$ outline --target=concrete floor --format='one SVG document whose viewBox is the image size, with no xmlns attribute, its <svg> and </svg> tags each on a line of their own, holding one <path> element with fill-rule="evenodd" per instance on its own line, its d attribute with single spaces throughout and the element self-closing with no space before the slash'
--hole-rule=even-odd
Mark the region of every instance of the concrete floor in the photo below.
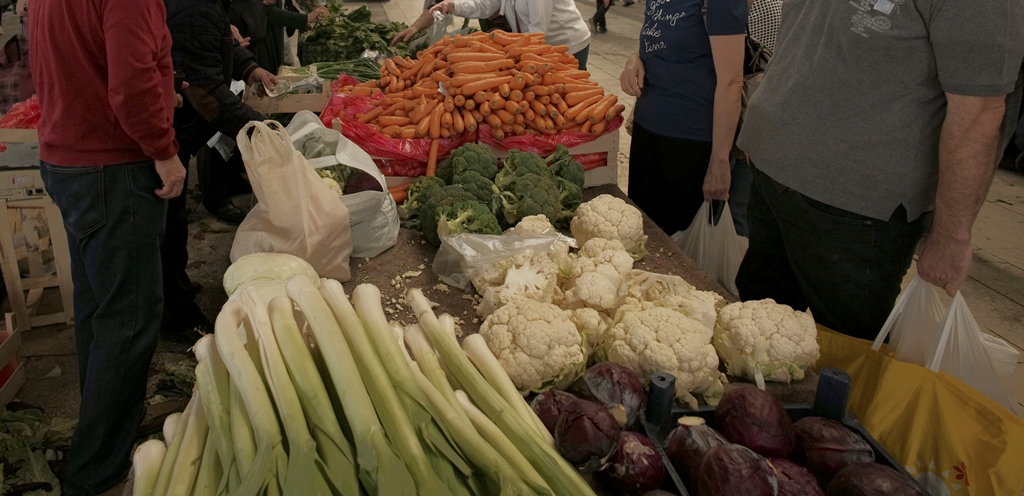
<svg viewBox="0 0 1024 496">
<path fill-rule="evenodd" d="M 1017 173 L 999 170 L 974 230 L 975 261 L 970 278 L 962 290 L 973 313 L 984 331 L 1002 337 L 1019 349 L 1024 349 L 1024 208 L 1024 177 Z M 28 331 L 23 336 L 25 344 L 22 354 L 28 365 L 28 379 L 18 399 L 43 406 L 50 415 L 74 417 L 78 408 L 77 379 L 72 329 L 54 326 Z M 617 4 L 608 13 L 608 34 L 593 35 L 588 66 L 593 78 L 607 90 L 618 95 L 629 111 L 634 100 L 621 91 L 618 81 L 625 59 L 635 48 L 643 16 L 643 1 L 639 0 L 637 4 L 627 8 Z M 192 224 L 190 246 L 193 259 L 190 269 L 193 278 L 206 286 L 200 296 L 200 304 L 212 320 L 224 299 L 220 286 L 220 272 L 225 264 L 232 235 L 228 226 L 218 223 L 200 207 L 196 207 L 197 221 Z M 346 4 L 352 8 L 367 4 L 378 23 L 387 20 L 411 23 L 420 13 L 423 0 L 391 0 L 385 3 L 351 1 Z M 623 132 L 620 139 L 619 182 L 625 189 L 628 167 L 629 137 Z M 173 360 L 183 357 L 186 351 L 180 347 L 161 343 L 156 360 Z M 4 14 L 3 25 L 6 36 L 0 36 L 3 41 L 19 28 L 13 15 Z M 585 19 L 593 15 L 594 2 L 576 2 Z M 1017 398 L 1024 398 L 1024 366 L 1018 369 Z M 54 377 L 43 377 L 54 371 L 57 366 L 62 372 Z"/>
</svg>

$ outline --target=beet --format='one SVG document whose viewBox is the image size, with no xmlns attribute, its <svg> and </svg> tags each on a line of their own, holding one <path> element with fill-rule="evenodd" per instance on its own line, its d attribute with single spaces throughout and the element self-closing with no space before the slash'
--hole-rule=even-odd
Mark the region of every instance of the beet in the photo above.
<svg viewBox="0 0 1024 496">
<path fill-rule="evenodd" d="M 644 399 L 643 386 L 636 374 L 629 368 L 613 362 L 601 362 L 588 369 L 578 381 L 574 384 L 573 389 L 580 397 L 602 405 L 622 405 L 626 411 L 626 426 L 632 426 L 638 417 Z"/>
<path fill-rule="evenodd" d="M 839 471 L 848 466 L 857 463 L 870 463 L 875 461 L 873 449 L 862 437 L 839 422 L 821 417 L 806 417 L 795 423 L 793 427 L 796 438 L 796 447 L 794 451 L 794 460 L 806 467 L 817 479 L 821 487 L 826 488 Z"/>
<path fill-rule="evenodd" d="M 778 481 L 778 496 L 826 496 L 824 492 L 813 475 L 805 468 L 787 459 L 771 459 L 770 462 L 775 470 Z"/>
<path fill-rule="evenodd" d="M 715 421 L 723 436 L 731 442 L 742 445 L 765 457 L 776 458 L 788 458 L 794 447 L 794 435 L 791 419 L 779 400 L 773 395 L 750 385 L 742 385 L 726 392 L 715 410 Z"/>
<path fill-rule="evenodd" d="M 680 476 L 688 487 L 696 487 L 702 458 L 707 451 L 716 446 L 728 444 L 727 440 L 705 423 L 704 419 L 697 417 L 681 417 L 677 422 L 677 426 L 666 439 L 665 450 L 667 456 Z"/>
<path fill-rule="evenodd" d="M 607 460 L 604 472 L 610 486 L 623 495 L 630 496 L 640 495 L 644 493 L 661 487 L 666 474 L 666 470 L 663 460 L 652 441 L 639 433 L 624 430 L 620 435 L 616 446 Z"/>
<path fill-rule="evenodd" d="M 577 465 L 583 465 L 594 460 L 604 459 L 616 445 L 622 428 L 611 413 L 604 407 L 592 402 L 576 398 L 562 408 L 554 433 L 556 447 L 565 459 Z"/>
<path fill-rule="evenodd" d="M 839 471 L 828 488 L 827 496 L 924 496 L 912 480 L 889 467 L 875 463 L 855 463 Z"/>
<path fill-rule="evenodd" d="M 577 398 L 575 395 L 561 391 L 552 389 L 538 394 L 533 400 L 531 404 L 532 409 L 536 413 L 550 433 L 554 435 L 556 426 L 561 413 L 565 406 Z"/>
<path fill-rule="evenodd" d="M 699 496 L 777 496 L 777 477 L 765 458 L 745 447 L 737 444 L 725 444 L 713 448 L 706 453 L 701 463 L 699 481 Z"/>
</svg>

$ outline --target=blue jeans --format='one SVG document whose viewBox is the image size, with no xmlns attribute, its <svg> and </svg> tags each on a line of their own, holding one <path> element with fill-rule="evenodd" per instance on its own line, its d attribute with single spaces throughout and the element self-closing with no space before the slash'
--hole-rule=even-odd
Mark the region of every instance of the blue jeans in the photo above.
<svg viewBox="0 0 1024 496">
<path fill-rule="evenodd" d="M 158 339 L 162 309 L 161 244 L 165 228 L 166 202 L 153 194 L 162 184 L 152 161 L 137 163 L 91 167 L 70 167 L 41 163 L 41 175 L 47 190 L 61 212 L 67 233 L 74 289 L 75 333 L 81 397 L 79 420 L 68 456 L 68 476 L 64 489 L 66 494 L 95 494 L 119 483 L 128 470 L 136 430 L 143 416 L 148 370 Z"/>
<path fill-rule="evenodd" d="M 578 61 L 578 66 L 579 70 L 586 70 L 586 64 L 588 59 L 589 51 L 589 44 L 581 50 L 573 54 L 572 54 Z"/>
<path fill-rule="evenodd" d="M 738 273 L 736 282 L 742 301 L 770 298 L 799 310 L 810 309 L 816 322 L 841 333 L 864 339 L 874 339 L 887 318 L 901 290 L 901 282 L 909 267 L 918 242 L 931 224 L 931 212 L 909 222 L 905 208 L 899 206 L 888 221 L 870 218 L 816 201 L 782 185 L 754 167 L 750 201 L 747 211 L 750 224 L 749 247 Z"/>
<path fill-rule="evenodd" d="M 745 159 L 732 160 L 731 167 L 731 181 L 728 201 L 736 232 L 740 236 L 747 237 L 749 232 L 747 213 L 751 190 L 751 164 Z"/>
</svg>

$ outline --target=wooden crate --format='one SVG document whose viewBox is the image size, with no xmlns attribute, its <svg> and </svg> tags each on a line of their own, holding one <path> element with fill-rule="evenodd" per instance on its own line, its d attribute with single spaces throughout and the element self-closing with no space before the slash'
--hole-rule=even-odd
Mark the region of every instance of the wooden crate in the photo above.
<svg viewBox="0 0 1024 496">
<path fill-rule="evenodd" d="M 13 399 L 25 382 L 26 375 L 24 362 L 18 356 L 21 345 L 21 340 L 18 330 L 14 325 L 14 314 L 6 313 L 6 327 L 0 330 L 0 411 L 4 410 L 7 404 Z"/>
<path fill-rule="evenodd" d="M 2 256 L 2 269 L 12 310 L 17 317 L 21 329 L 26 330 L 36 327 L 62 323 L 70 325 L 73 320 L 73 287 L 70 274 L 71 266 L 66 234 L 59 211 L 48 197 L 9 201 L 0 199 L 0 252 Z M 49 288 L 58 288 L 62 308 L 58 311 L 46 314 L 38 314 L 44 291 Z M 41 253 L 48 249 L 52 249 L 54 265 L 54 271 L 45 271 Z M 25 244 L 19 250 L 15 245 L 15 233 L 24 233 Z M 26 260 L 29 274 L 23 278 L 18 259 Z M 47 226 L 49 234 L 43 237 L 41 226 Z"/>
<path fill-rule="evenodd" d="M 252 86 L 247 86 L 242 95 L 243 102 L 259 112 L 264 114 L 283 113 L 293 113 L 303 110 L 307 110 L 319 113 L 324 109 L 330 97 L 330 81 L 324 81 L 323 93 L 307 94 L 288 94 L 276 97 L 261 97 L 256 94 Z M 307 78 L 309 76 L 278 76 L 278 80 L 297 82 Z"/>
</svg>

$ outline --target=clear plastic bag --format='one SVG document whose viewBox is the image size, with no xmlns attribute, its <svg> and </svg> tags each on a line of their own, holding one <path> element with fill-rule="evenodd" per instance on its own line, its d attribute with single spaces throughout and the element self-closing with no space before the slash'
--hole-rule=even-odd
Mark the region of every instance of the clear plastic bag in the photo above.
<svg viewBox="0 0 1024 496">
<path fill-rule="evenodd" d="M 718 224 L 714 225 L 712 206 L 710 202 L 704 202 L 694 219 L 686 230 L 675 233 L 671 239 L 698 264 L 706 273 L 734 295 L 739 293 L 735 283 L 736 275 L 748 246 L 748 239 L 740 236 L 736 232 L 728 204 L 726 202 Z"/>
<path fill-rule="evenodd" d="M 446 284 L 462 289 L 469 289 L 474 273 L 525 250 L 531 250 L 538 253 L 551 251 L 557 241 L 573 241 L 556 231 L 539 234 L 523 235 L 511 230 L 500 235 L 462 234 L 442 237 L 442 243 L 433 263 L 433 272 Z M 574 240 L 569 246 L 575 245 Z"/>
<path fill-rule="evenodd" d="M 318 117 L 310 111 L 301 111 L 296 114 L 286 129 L 297 149 L 304 155 L 311 166 L 316 169 L 338 165 L 342 165 L 363 171 L 374 177 L 381 186 L 380 191 L 363 191 L 340 196 L 348 211 L 352 238 L 352 256 L 363 258 L 376 256 L 396 244 L 400 227 L 397 207 L 393 198 L 388 192 L 385 178 L 368 154 L 337 131 L 324 127 Z"/>
<path fill-rule="evenodd" d="M 887 335 L 893 334 L 889 346 L 897 360 L 921 364 L 933 371 L 940 371 L 958 379 L 1011 411 L 1017 408 L 1013 396 L 1016 366 L 1020 353 L 1005 341 L 997 337 L 983 334 L 959 291 L 947 308 L 938 289 L 917 276 L 899 298 L 873 345 L 874 350 L 879 350 Z"/>
</svg>

